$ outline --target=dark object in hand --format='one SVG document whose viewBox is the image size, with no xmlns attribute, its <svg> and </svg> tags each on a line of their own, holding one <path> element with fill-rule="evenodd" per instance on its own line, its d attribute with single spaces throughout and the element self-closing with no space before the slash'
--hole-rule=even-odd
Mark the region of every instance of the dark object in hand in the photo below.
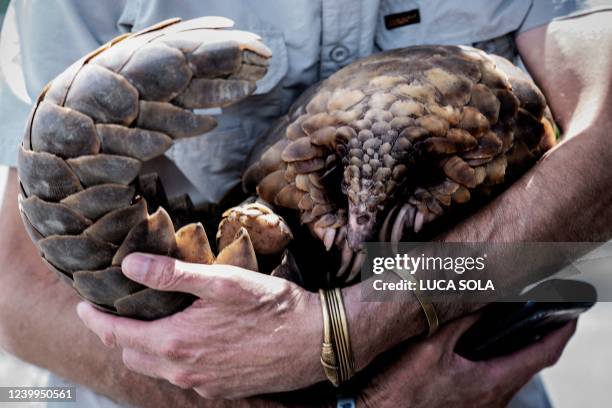
<svg viewBox="0 0 612 408">
<path fill-rule="evenodd" d="M 485 360 L 512 353 L 535 342 L 574 319 L 593 306 L 597 299 L 596 290 L 592 285 L 579 281 L 554 279 L 541 283 L 521 296 L 522 301 L 493 303 L 486 307 L 481 318 L 461 336 L 456 346 L 455 352 L 463 357 L 473 361 Z"/>
</svg>

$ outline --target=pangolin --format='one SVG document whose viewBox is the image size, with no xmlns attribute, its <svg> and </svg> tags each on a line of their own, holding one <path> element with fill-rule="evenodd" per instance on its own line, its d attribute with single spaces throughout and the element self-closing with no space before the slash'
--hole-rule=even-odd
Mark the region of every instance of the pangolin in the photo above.
<svg viewBox="0 0 612 408">
<path fill-rule="evenodd" d="M 352 281 L 359 271 L 364 258 L 363 243 L 369 241 L 394 241 L 416 239 L 425 226 L 435 220 L 451 220 L 454 210 L 498 190 L 526 170 L 555 143 L 555 128 L 543 94 L 528 75 L 505 59 L 474 48 L 462 46 L 416 46 L 377 54 L 347 66 L 306 92 L 268 134 L 264 147 L 253 152 L 243 179 L 244 187 L 278 208 L 288 208 L 299 212 L 300 221 L 329 249 L 341 251 L 341 263 L 336 274 L 343 281 Z"/>
</svg>

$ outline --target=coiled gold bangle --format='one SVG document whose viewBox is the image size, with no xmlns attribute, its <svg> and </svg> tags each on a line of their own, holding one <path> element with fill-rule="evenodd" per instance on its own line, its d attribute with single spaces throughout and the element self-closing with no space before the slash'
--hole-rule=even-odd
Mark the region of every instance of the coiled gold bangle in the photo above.
<svg viewBox="0 0 612 408">
<path fill-rule="evenodd" d="M 418 282 L 413 275 L 402 270 L 402 271 L 395 269 L 394 271 L 397 275 L 406 280 L 414 282 L 415 290 L 412 291 L 420 305 L 422 310 L 425 316 L 428 326 L 427 338 L 431 336 L 438 330 L 439 326 L 439 319 L 435 308 L 433 304 L 418 288 Z"/>
<path fill-rule="evenodd" d="M 320 295 L 323 319 L 323 340 L 321 354 L 321 363 L 328 379 L 334 386 L 338 386 L 347 381 L 354 375 L 354 363 L 349 334 L 348 323 L 343 303 L 342 294 L 340 289 L 337 288 L 329 290 L 319 290 Z"/>
</svg>

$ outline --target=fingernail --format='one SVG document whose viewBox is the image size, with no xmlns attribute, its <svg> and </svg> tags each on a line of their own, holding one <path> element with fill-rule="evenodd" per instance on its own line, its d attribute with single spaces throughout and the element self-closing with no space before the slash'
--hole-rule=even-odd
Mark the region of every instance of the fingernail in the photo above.
<svg viewBox="0 0 612 408">
<path fill-rule="evenodd" d="M 87 317 L 87 313 L 90 306 L 85 302 L 80 302 L 77 306 L 76 308 L 77 314 L 80 319 L 84 325 L 84 326 L 90 330 L 91 330 Z"/>
<path fill-rule="evenodd" d="M 85 302 L 82 302 L 78 303 L 76 308 L 77 314 L 82 321 L 85 322 L 84 317 L 86 310 L 88 306 Z"/>
<path fill-rule="evenodd" d="M 146 275 L 154 258 L 152 255 L 139 253 L 134 253 L 127 256 L 122 262 L 122 270 L 125 275 L 135 280 L 143 279 Z"/>
</svg>

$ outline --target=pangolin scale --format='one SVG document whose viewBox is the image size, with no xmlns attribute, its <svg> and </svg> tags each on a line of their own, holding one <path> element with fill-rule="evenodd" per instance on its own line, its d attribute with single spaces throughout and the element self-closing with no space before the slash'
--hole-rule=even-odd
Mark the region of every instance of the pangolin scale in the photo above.
<svg viewBox="0 0 612 408">
<path fill-rule="evenodd" d="M 505 59 L 471 47 L 455 46 L 417 46 L 377 54 L 345 67 L 306 93 L 268 135 L 266 147 L 253 152 L 244 179 L 245 190 L 253 191 L 270 204 L 299 211 L 301 220 L 327 249 L 335 248 L 342 252 L 342 261 L 336 275 L 342 281 L 353 281 L 363 261 L 362 243 L 373 240 L 392 241 L 415 239 L 426 225 L 453 212 L 476 197 L 486 197 L 520 175 L 555 143 L 554 125 L 543 94 L 528 76 Z"/>
</svg>

